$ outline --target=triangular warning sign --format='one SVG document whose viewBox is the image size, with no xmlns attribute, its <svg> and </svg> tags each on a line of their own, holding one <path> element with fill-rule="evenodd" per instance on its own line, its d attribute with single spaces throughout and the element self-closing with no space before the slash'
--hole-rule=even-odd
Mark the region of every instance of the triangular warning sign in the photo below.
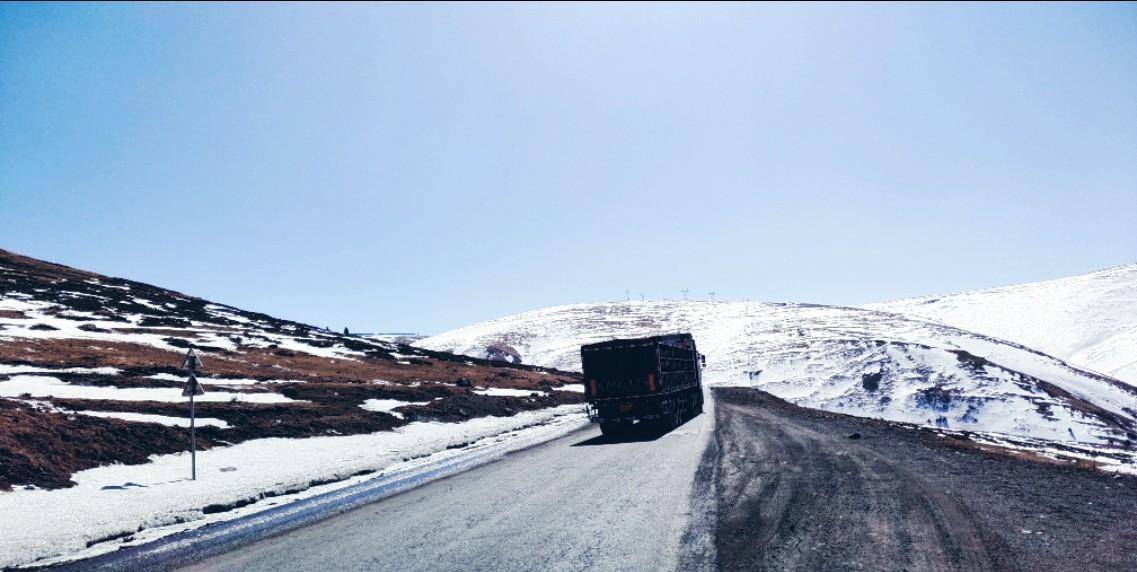
<svg viewBox="0 0 1137 572">
<path fill-rule="evenodd" d="M 200 359 L 192 348 L 190 348 L 183 363 L 183 369 L 194 371 L 201 369 L 202 364 Z"/>
<path fill-rule="evenodd" d="M 189 376 L 188 382 L 184 388 L 182 394 L 183 397 L 188 397 L 192 395 L 204 395 L 204 389 L 198 381 L 195 375 L 191 373 Z"/>
</svg>

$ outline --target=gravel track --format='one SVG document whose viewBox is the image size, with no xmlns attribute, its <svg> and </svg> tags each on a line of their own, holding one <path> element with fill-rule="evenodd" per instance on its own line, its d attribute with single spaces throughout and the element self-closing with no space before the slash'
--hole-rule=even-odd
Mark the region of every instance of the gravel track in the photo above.
<svg viewBox="0 0 1137 572">
<path fill-rule="evenodd" d="M 716 545 L 720 569 L 781 570 L 1137 570 L 1137 479 L 990 454 L 929 430 L 801 408 L 754 389 L 715 389 L 718 451 L 708 451 L 702 464 L 715 464 L 718 468 Z"/>
</svg>

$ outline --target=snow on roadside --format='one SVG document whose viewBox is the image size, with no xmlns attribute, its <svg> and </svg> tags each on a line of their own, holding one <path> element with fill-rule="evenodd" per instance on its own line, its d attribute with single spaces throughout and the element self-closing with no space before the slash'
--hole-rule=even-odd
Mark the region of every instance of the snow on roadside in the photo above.
<svg viewBox="0 0 1137 572">
<path fill-rule="evenodd" d="M 0 397 L 19 397 L 25 394 L 35 397 L 44 397 L 138 401 L 182 402 L 187 399 L 181 396 L 182 388 L 121 388 L 110 386 L 91 386 L 67 383 L 53 377 L 38 375 L 14 375 L 7 381 L 0 382 Z M 211 391 L 195 398 L 200 402 L 224 402 L 233 401 L 253 403 L 281 403 L 297 401 L 276 393 L 240 393 Z"/>
<path fill-rule="evenodd" d="M 137 540 L 149 540 L 208 523 L 240 517 L 281 503 L 281 498 L 268 499 L 236 510 L 204 515 L 201 508 L 212 504 L 225 505 L 271 493 L 307 489 L 286 499 L 302 498 L 357 483 L 372 476 L 351 478 L 364 471 L 394 470 L 409 463 L 420 462 L 423 455 L 455 453 L 452 448 L 507 432 L 536 433 L 549 440 L 588 424 L 580 405 L 568 405 L 501 418 L 485 417 L 454 424 L 415 422 L 393 431 L 362 435 L 289 439 L 261 439 L 198 453 L 198 481 L 188 481 L 189 453 L 153 456 L 149 464 L 104 466 L 73 474 L 77 486 L 60 490 L 19 489 L 0 493 L 0 569 L 58 557 L 89 556 L 119 548 L 121 542 L 104 542 L 89 548 L 87 544 L 120 534 L 133 534 Z M 345 479 L 330 485 L 308 488 L 314 480 Z"/>
<path fill-rule="evenodd" d="M 123 412 L 89 411 L 75 411 L 74 414 L 97 417 L 118 419 L 127 421 L 147 423 L 155 423 L 168 426 L 187 428 L 191 425 L 189 418 L 150 414 Z M 222 419 L 196 417 L 195 422 L 196 426 L 209 426 L 221 428 L 229 428 L 229 424 Z"/>
</svg>

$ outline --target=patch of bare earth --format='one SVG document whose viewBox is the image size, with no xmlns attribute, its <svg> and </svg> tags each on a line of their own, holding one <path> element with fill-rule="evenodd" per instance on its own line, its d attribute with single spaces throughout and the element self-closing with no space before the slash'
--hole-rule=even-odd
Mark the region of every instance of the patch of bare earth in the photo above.
<svg viewBox="0 0 1137 572">
<path fill-rule="evenodd" d="M 344 359 L 330 358 L 292 350 L 277 348 L 243 347 L 235 351 L 198 350 L 209 376 L 263 380 L 282 380 L 341 382 L 367 382 L 379 380 L 404 383 L 433 381 L 455 383 L 464 378 L 474 385 L 493 387 L 540 390 L 580 382 L 579 376 L 572 373 L 529 369 L 503 364 L 481 364 L 468 360 L 449 361 L 432 357 L 417 357 L 406 360 L 366 356 Z M 159 372 L 175 371 L 184 354 L 136 343 L 81 339 L 22 339 L 15 343 L 0 344 L 0 362 L 49 368 L 87 367 L 146 368 Z"/>
<path fill-rule="evenodd" d="M 171 453 L 187 449 L 188 431 L 152 423 L 134 423 L 118 420 L 48 412 L 14 400 L 0 399 L 0 490 L 8 490 L 17 485 L 34 485 L 44 488 L 56 488 L 73 486 L 70 475 L 77 471 L 111 463 L 137 464 L 146 462 L 149 454 Z"/>
<path fill-rule="evenodd" d="M 469 389 L 436 384 L 409 386 L 339 383 L 288 384 L 281 392 L 306 403 L 259 404 L 240 402 L 201 402 L 196 405 L 197 416 L 221 419 L 231 426 L 224 429 L 209 426 L 197 428 L 197 445 L 202 450 L 266 437 L 289 438 L 362 434 L 390 430 L 413 421 L 458 422 L 482 416 L 509 416 L 522 412 L 579 402 L 580 394 L 558 390 L 538 397 L 491 396 L 475 394 Z M 187 418 L 189 409 L 185 403 L 50 398 L 45 400 L 62 412 L 51 411 L 14 400 L 0 399 L 0 490 L 30 483 L 43 488 L 72 487 L 71 473 L 110 463 L 137 464 L 147 462 L 148 455 L 171 453 L 188 449 L 188 429 L 71 414 L 66 411 L 95 411 L 152 414 Z M 424 405 L 409 404 L 395 409 L 402 417 L 384 412 L 369 411 L 360 407 L 366 399 L 392 399 L 428 403 Z"/>
<path fill-rule="evenodd" d="M 0 364 L 22 366 L 28 373 L 49 376 L 71 385 L 125 388 L 181 387 L 181 365 L 186 348 L 194 347 L 205 365 L 199 379 L 208 391 L 281 394 L 296 401 L 283 403 L 199 402 L 196 414 L 227 421 L 229 428 L 199 427 L 199 446 L 208 448 L 268 437 L 302 438 L 317 436 L 358 434 L 389 430 L 413 421 L 457 422 L 484 416 L 503 416 L 582 401 L 581 393 L 554 389 L 581 382 L 579 375 L 517 364 L 507 364 L 357 338 L 224 305 L 142 283 L 85 272 L 0 250 L 0 296 L 35 302 L 35 310 L 0 310 L 0 319 L 8 320 L 0 344 Z M 143 463 L 149 455 L 188 450 L 188 430 L 156 424 L 75 415 L 75 411 L 138 413 L 186 417 L 186 403 L 25 396 L 0 400 L 0 488 L 32 484 L 42 487 L 65 487 L 73 472 L 109 463 Z M 390 412 L 371 411 L 361 406 L 370 399 L 407 401 Z M 504 388 L 529 392 L 530 396 L 494 396 L 475 393 L 478 388 Z M 118 373 L 85 370 L 59 371 L 64 369 L 114 367 Z M 11 376 L 0 375 L 0 384 Z"/>
<path fill-rule="evenodd" d="M 230 428 L 199 427 L 197 444 L 203 449 L 267 437 L 297 438 L 368 433 L 393 429 L 413 421 L 458 422 L 482 416 L 502 416 L 582 401 L 579 393 L 553 389 L 579 381 L 578 375 L 561 372 L 543 372 L 503 365 L 467 364 L 465 360 L 419 357 L 408 360 L 363 356 L 351 359 L 336 359 L 287 350 L 251 347 L 227 352 L 199 351 L 208 371 L 200 378 L 209 392 L 223 387 L 211 383 L 211 376 L 265 381 L 248 385 L 224 386 L 226 392 L 277 392 L 299 402 L 274 404 L 202 402 L 197 405 L 197 416 L 223 419 Z M 186 403 L 50 398 L 43 399 L 64 413 L 37 408 L 17 400 L 0 398 L 0 490 L 28 484 L 46 488 L 71 486 L 70 474 L 109 463 L 146 463 L 149 455 L 187 450 L 188 429 L 71 414 L 66 411 L 102 411 L 187 417 Z M 0 363 L 45 368 L 43 373 L 71 384 L 125 388 L 181 387 L 182 381 L 152 378 L 156 374 L 183 375 L 177 367 L 183 354 L 139 344 L 78 339 L 21 339 L 0 345 Z M 370 398 L 408 401 L 393 414 L 366 410 L 361 407 Z M 492 396 L 473 393 L 479 386 L 533 391 L 530 397 Z M 91 368 L 111 366 L 119 369 L 119 374 L 67 373 L 52 370 L 75 367 Z"/>
</svg>

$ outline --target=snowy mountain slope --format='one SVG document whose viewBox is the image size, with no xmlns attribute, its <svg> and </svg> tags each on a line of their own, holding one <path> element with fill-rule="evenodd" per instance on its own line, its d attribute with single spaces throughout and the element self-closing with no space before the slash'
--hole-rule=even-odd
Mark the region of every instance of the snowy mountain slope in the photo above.
<svg viewBox="0 0 1137 572">
<path fill-rule="evenodd" d="M 1137 264 L 1130 264 L 1088 274 L 1053 280 L 938 296 L 927 296 L 870 304 L 864 308 L 911 315 L 1022 344 L 1058 357 L 1076 366 L 1093 370 L 1137 386 Z"/>
<path fill-rule="evenodd" d="M 321 358 L 352 359 L 369 356 L 377 357 L 397 351 L 397 344 L 348 337 L 307 325 L 208 301 L 169 290 L 129 280 L 104 276 L 15 254 L 0 249 L 0 336 L 39 343 L 43 346 L 52 346 L 55 340 L 80 339 L 111 344 L 124 343 L 179 353 L 191 346 L 224 359 L 233 357 L 238 350 L 273 350 L 282 355 L 292 352 Z M 98 355 L 85 361 L 114 361 L 110 355 Z M 279 377 L 279 367 L 274 370 L 270 377 Z M 43 361 L 39 355 L 24 360 Z"/>
<path fill-rule="evenodd" d="M 422 347 L 477 356 L 492 344 L 505 344 L 515 349 L 526 363 L 579 371 L 579 345 L 617 337 L 635 337 L 677 331 L 691 331 L 707 360 L 707 378 L 711 383 L 750 384 L 802 405 L 858 415 L 953 428 L 1033 437 L 1061 441 L 1137 447 L 1137 389 L 1110 378 L 1075 369 L 1052 357 L 1021 346 L 947 326 L 893 314 L 862 309 L 799 304 L 651 301 L 567 305 L 528 312 L 454 330 L 416 342 Z"/>
<path fill-rule="evenodd" d="M 575 380 L 569 375 L 427 351 L 396 343 L 352 337 L 303 324 L 248 311 L 134 281 L 98 275 L 0 250 L 0 491 L 15 485 L 67 487 L 70 473 L 106 463 L 144 463 L 149 455 L 185 450 L 184 428 L 168 419 L 183 417 L 184 372 L 178 370 L 187 347 L 195 347 L 206 367 L 199 377 L 207 393 L 198 399 L 200 416 L 218 420 L 198 433 L 202 447 L 224 446 L 259 438 L 362 434 L 389 430 L 417 421 L 458 422 L 486 415 L 501 416 L 579 401 L 575 392 L 551 391 Z M 70 431 L 70 438 L 54 443 L 42 442 L 42 434 L 58 436 L 56 429 Z M 514 391 L 510 395 L 477 393 L 480 387 Z M 384 411 L 364 406 L 375 399 L 390 402 Z M 35 446 L 24 446 L 29 439 L 40 439 Z"/>
<path fill-rule="evenodd" d="M 317 490 L 326 490 L 394 467 L 459 452 L 494 439 L 551 437 L 588 423 L 580 408 L 579 375 L 526 366 L 491 362 L 415 348 L 397 342 L 354 337 L 221 304 L 134 281 L 98 275 L 0 250 L 0 516 L 0 569 L 117 548 L 143 538 L 151 538 L 261 510 Z M 197 481 L 188 480 L 188 406 L 181 394 L 186 375 L 178 368 L 191 345 L 205 364 L 199 378 L 207 392 L 196 400 Z"/>
</svg>

